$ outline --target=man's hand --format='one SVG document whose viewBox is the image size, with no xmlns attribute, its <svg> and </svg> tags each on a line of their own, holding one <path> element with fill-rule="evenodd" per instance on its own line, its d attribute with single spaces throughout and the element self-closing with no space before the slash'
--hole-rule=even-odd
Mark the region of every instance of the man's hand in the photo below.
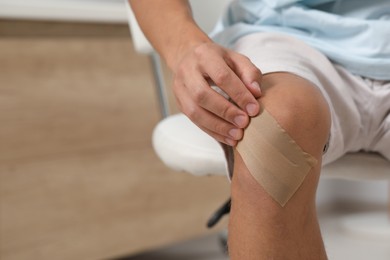
<svg viewBox="0 0 390 260">
<path fill-rule="evenodd" d="M 174 91 L 181 110 L 198 126 L 218 141 L 234 146 L 243 137 L 243 129 L 249 124 L 249 116 L 255 116 L 259 111 L 259 106 L 256 100 L 261 95 L 259 85 L 261 78 L 261 72 L 245 57 L 230 50 L 224 49 L 213 42 L 197 25 L 193 19 L 190 6 L 188 0 L 129 0 L 139 23 L 145 34 L 152 44 L 174 73 Z M 210 87 L 210 82 L 212 82 L 226 93 L 237 106 L 228 101 Z"/>
<path fill-rule="evenodd" d="M 259 84 L 261 80 L 261 71 L 253 65 L 248 58 L 230 50 L 224 48 L 212 42 L 200 44 L 187 52 L 174 69 L 174 83 L 173 87 L 176 98 L 181 111 L 185 114 L 197 125 L 203 130 L 218 141 L 233 146 L 243 137 L 243 130 L 249 123 L 249 117 L 254 116 L 259 113 L 259 105 L 255 98 L 260 98 L 261 92 Z M 209 86 L 213 83 L 225 92 L 235 104 L 227 100 Z"/>
</svg>

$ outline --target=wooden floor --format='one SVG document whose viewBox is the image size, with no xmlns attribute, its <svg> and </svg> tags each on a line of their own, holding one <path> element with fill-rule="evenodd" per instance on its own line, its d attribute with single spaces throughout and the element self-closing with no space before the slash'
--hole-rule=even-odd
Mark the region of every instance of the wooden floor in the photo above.
<svg viewBox="0 0 390 260">
<path fill-rule="evenodd" d="M 159 118 L 148 59 L 133 52 L 130 38 L 122 27 L 117 27 L 118 33 L 102 34 L 98 27 L 93 30 L 96 34 L 88 35 L 89 30 L 85 29 L 85 38 L 77 25 L 64 27 L 44 25 L 34 26 L 43 32 L 50 27 L 51 33 L 34 34 L 22 24 L 0 21 L 1 34 L 0 41 L 0 259 L 105 259 L 141 251 L 207 233 L 204 224 L 210 213 L 228 197 L 228 184 L 224 178 L 210 177 L 199 178 L 171 171 L 160 162 L 152 150 L 151 141 L 152 130 Z M 3 26 L 14 26 L 24 33 L 20 34 Z"/>
</svg>

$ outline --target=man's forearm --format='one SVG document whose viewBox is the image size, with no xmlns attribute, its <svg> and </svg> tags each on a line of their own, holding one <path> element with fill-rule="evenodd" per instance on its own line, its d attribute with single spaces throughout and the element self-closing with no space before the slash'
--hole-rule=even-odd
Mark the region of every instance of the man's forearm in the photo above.
<svg viewBox="0 0 390 260">
<path fill-rule="evenodd" d="M 164 59 L 170 68 L 174 70 L 178 63 L 185 53 L 193 47 L 205 42 L 211 41 L 205 33 L 197 26 L 192 17 L 191 9 L 187 0 L 129 0 L 135 14 L 142 30 L 151 43 Z"/>
</svg>

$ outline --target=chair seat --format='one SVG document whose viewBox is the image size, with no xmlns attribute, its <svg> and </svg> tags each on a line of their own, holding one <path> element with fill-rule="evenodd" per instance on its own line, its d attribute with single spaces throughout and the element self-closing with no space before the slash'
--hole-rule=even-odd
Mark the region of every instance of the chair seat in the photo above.
<svg viewBox="0 0 390 260">
<path fill-rule="evenodd" d="M 153 134 L 153 145 L 157 154 L 166 165 L 173 169 L 180 171 L 184 171 L 199 176 L 211 174 L 216 175 L 227 175 L 227 167 L 223 151 L 219 143 L 202 131 L 183 114 L 176 114 L 161 121 L 156 127 Z M 390 179 L 390 162 L 378 154 L 358 152 L 348 154 L 334 162 L 323 167 L 322 176 L 327 177 L 334 178 L 370 180 L 377 180 Z"/>
<path fill-rule="evenodd" d="M 154 149 L 159 157 L 166 165 L 175 170 L 187 172 L 199 176 L 212 174 L 215 175 L 224 175 L 228 172 L 223 151 L 219 143 L 201 130 L 194 124 L 183 114 L 177 114 L 168 117 L 158 123 L 154 130 L 152 138 Z"/>
<path fill-rule="evenodd" d="M 380 155 L 376 153 L 360 152 L 354 153 L 349 153 L 345 155 L 339 159 L 323 167 L 321 175 L 325 177 L 352 180 L 390 180 L 390 162 Z"/>
</svg>

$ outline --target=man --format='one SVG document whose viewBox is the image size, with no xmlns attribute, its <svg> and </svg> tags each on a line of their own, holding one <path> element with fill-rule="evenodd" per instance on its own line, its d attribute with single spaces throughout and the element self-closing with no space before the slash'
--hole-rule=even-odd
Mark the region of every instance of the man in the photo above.
<svg viewBox="0 0 390 260">
<path fill-rule="evenodd" d="M 351 151 L 365 150 L 378 152 L 390 160 L 390 2 L 386 0 L 365 1 L 361 0 L 248 0 L 234 1 L 213 35 L 214 41 L 198 28 L 192 17 L 189 4 L 182 0 L 129 0 L 143 31 L 175 75 L 173 87 L 180 109 L 200 128 L 220 142 L 235 148 L 234 173 L 232 177 L 232 206 L 229 224 L 229 251 L 231 259 L 327 259 L 316 215 L 315 196 L 322 163 L 328 163 Z M 230 97 L 229 102 L 210 87 L 214 83 Z M 291 162 L 293 157 L 303 163 L 298 166 Z M 288 156 L 285 151 L 293 151 Z"/>
</svg>

